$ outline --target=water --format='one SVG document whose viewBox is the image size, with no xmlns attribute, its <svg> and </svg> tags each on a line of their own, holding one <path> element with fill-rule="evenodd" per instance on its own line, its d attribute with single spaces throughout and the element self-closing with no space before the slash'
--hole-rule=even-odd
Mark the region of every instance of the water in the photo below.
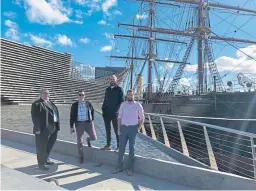
<svg viewBox="0 0 256 191">
<path fill-rule="evenodd" d="M 31 116 L 31 105 L 13 105 L 9 106 L 1 106 L 1 128 L 24 132 L 28 133 L 32 133 L 33 127 Z M 169 161 L 174 161 L 170 156 L 154 147 L 154 145 L 147 141 L 137 138 L 136 145 L 135 154 L 141 156 L 150 158 L 154 158 Z M 69 116 L 70 114 L 70 105 L 57 105 L 60 115 L 60 126 L 61 130 L 58 134 L 58 139 L 64 140 L 72 142 L 76 142 L 76 134 L 70 134 Z M 98 139 L 96 141 L 92 142 L 92 146 L 99 147 L 103 147 L 106 143 L 106 136 L 104 122 L 102 116 L 96 112 L 95 115 L 95 127 Z M 116 148 L 116 143 L 115 134 L 112 128 L 112 148 Z M 85 138 L 88 136 L 84 136 L 84 143 L 86 144 Z M 128 143 L 126 150 L 128 153 Z"/>
</svg>

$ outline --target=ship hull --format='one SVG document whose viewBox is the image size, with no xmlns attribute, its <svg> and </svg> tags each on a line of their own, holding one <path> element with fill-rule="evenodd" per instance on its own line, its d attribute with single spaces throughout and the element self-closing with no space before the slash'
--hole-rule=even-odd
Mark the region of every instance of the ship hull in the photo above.
<svg viewBox="0 0 256 191">
<path fill-rule="evenodd" d="M 244 119 L 256 119 L 256 92 L 237 92 L 233 93 L 212 93 L 207 95 L 195 96 L 178 96 L 170 97 L 168 102 L 164 103 L 159 102 L 153 103 L 143 104 L 145 112 L 152 113 L 160 113 L 165 114 L 174 115 L 178 117 L 183 116 L 182 118 L 216 125 L 244 131 L 254 133 L 256 133 L 256 121 L 249 121 Z"/>
</svg>

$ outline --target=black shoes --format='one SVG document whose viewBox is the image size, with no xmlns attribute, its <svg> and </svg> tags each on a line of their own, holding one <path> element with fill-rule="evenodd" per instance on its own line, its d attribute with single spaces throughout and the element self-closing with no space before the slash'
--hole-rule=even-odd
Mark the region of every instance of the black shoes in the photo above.
<svg viewBox="0 0 256 191">
<path fill-rule="evenodd" d="M 43 165 L 39 165 L 39 169 L 43 170 L 44 171 L 48 171 L 49 169 L 49 168 Z"/>
<path fill-rule="evenodd" d="M 46 165 L 53 165 L 55 163 L 53 162 L 48 159 L 46 163 Z"/>
<path fill-rule="evenodd" d="M 82 156 L 79 160 L 80 165 L 81 164 L 84 163 L 84 158 Z"/>
</svg>

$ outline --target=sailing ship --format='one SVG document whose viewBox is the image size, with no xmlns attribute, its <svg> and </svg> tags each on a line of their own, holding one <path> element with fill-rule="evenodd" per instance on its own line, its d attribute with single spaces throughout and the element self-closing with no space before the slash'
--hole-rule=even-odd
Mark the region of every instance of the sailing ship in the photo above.
<svg viewBox="0 0 256 191">
<path fill-rule="evenodd" d="M 256 67 L 256 61 L 255 52 L 251 54 L 240 46 L 251 48 L 251 50 L 255 50 L 256 38 L 248 32 L 244 31 L 243 28 L 249 22 L 256 18 L 256 9 L 244 8 L 248 1 L 242 6 L 235 6 L 222 4 L 215 1 L 199 0 L 136 0 L 139 6 L 139 14 L 133 17 L 133 23 L 118 23 L 119 30 L 124 29 L 128 30 L 130 34 L 115 34 L 114 36 L 117 41 L 115 54 L 110 55 L 110 59 L 118 59 L 125 60 L 129 68 L 129 72 L 123 82 L 124 89 L 136 89 L 137 94 L 137 98 L 143 101 L 146 112 L 155 113 L 162 113 L 196 119 L 205 122 L 240 129 L 243 125 L 243 130 L 255 133 L 255 121 L 247 119 L 256 119 L 256 81 L 253 77 L 253 73 L 248 75 L 239 70 L 239 66 L 246 62 L 251 68 Z M 239 61 L 233 69 L 227 71 L 223 69 L 221 76 L 216 63 L 216 51 L 220 53 L 227 47 L 232 48 L 245 59 Z M 127 39 L 129 48 L 127 55 L 121 55 L 118 45 L 123 39 Z M 237 17 L 250 17 L 243 25 L 236 27 L 233 23 Z M 234 77 L 225 82 L 222 80 L 230 73 L 235 74 L 236 82 L 232 81 Z M 247 38 L 235 38 L 236 34 L 243 33 L 248 34 Z M 220 29 L 225 27 L 229 27 L 223 35 L 217 33 Z M 211 16 L 215 16 L 219 18 L 218 23 L 211 22 Z M 144 87 L 142 80 L 143 77 L 148 80 Z M 241 87 L 242 91 L 236 89 L 237 85 Z M 232 22 L 227 16 L 229 13 L 232 18 Z M 228 33 L 233 34 L 232 36 L 225 35 Z M 146 85 L 145 92 L 142 91 Z M 218 48 L 223 45 L 225 48 Z M 256 4 L 251 5 L 256 8 Z M 223 14 L 227 17 L 222 18 Z M 182 83 L 186 80 L 187 84 Z M 154 76 L 156 80 L 152 80 Z M 229 30 L 233 29 L 232 33 Z M 152 87 L 156 84 L 155 88 Z"/>
</svg>

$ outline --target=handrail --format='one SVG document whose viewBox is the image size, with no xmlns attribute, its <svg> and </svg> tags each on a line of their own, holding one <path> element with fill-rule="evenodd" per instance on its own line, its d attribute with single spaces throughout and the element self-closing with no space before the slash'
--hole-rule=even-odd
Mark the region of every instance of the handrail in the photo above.
<svg viewBox="0 0 256 191">
<path fill-rule="evenodd" d="M 249 137 L 256 138 L 256 134 L 251 133 L 237 130 L 228 128 L 215 125 L 199 122 L 188 120 L 177 118 L 167 116 L 162 114 L 150 113 L 146 113 L 144 114 L 150 115 L 166 118 L 168 118 L 174 120 L 183 122 L 192 124 L 201 126 L 205 126 L 215 129 L 228 132 Z M 256 120 L 251 120 L 254 121 Z"/>
</svg>

